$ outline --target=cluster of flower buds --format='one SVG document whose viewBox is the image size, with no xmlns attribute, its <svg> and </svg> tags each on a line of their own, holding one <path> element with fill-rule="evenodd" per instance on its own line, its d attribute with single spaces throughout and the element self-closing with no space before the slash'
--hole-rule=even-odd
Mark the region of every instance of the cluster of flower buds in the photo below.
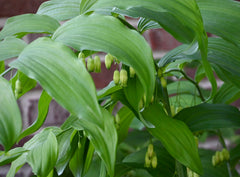
<svg viewBox="0 0 240 177">
<path fill-rule="evenodd" d="M 78 56 L 78 57 L 83 63 L 87 68 L 89 72 L 93 72 L 100 73 L 101 71 L 101 61 L 99 56 L 95 56 L 94 59 L 90 57 L 89 59 L 88 57 L 87 64 L 86 64 L 85 60 L 86 58 L 83 52 L 80 52 Z"/>
<path fill-rule="evenodd" d="M 116 113 L 114 121 L 115 123 L 115 124 L 117 131 L 120 127 L 120 122 L 121 120 L 119 115 L 117 114 Z"/>
<path fill-rule="evenodd" d="M 187 177 L 199 177 L 199 175 L 188 168 L 187 169 Z"/>
<path fill-rule="evenodd" d="M 155 168 L 157 167 L 157 157 L 155 151 L 154 153 L 154 148 L 153 144 L 149 144 L 148 147 L 147 151 L 145 155 L 145 167 L 150 168 L 150 167 Z"/>
<path fill-rule="evenodd" d="M 215 155 L 213 156 L 212 157 L 212 162 L 213 166 L 216 166 L 220 164 L 225 161 L 228 161 L 230 159 L 230 155 L 228 150 L 224 148 L 224 149 L 221 150 L 223 151 L 216 151 Z"/>
<path fill-rule="evenodd" d="M 120 84 L 122 87 L 126 87 L 127 85 L 128 78 L 128 74 L 126 70 L 125 69 L 121 69 L 120 72 L 117 70 L 115 70 L 113 76 L 113 80 L 116 85 Z"/>
<path fill-rule="evenodd" d="M 18 98 L 19 94 L 23 93 L 22 92 L 22 87 L 21 82 L 18 78 L 15 83 L 15 89 L 14 93 L 16 98 Z"/>
</svg>

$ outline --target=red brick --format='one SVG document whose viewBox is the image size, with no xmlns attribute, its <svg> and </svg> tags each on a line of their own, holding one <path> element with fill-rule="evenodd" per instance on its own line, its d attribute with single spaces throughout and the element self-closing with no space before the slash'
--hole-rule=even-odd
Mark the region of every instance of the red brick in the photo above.
<svg viewBox="0 0 240 177">
<path fill-rule="evenodd" d="M 21 14 L 28 13 L 35 13 L 42 2 L 47 1 L 45 0 L 0 0 L 0 17 L 8 17 Z"/>
<path fill-rule="evenodd" d="M 181 43 L 176 40 L 176 39 L 163 29 L 154 29 L 149 31 L 150 43 L 153 51 L 154 50 L 158 50 L 167 51 L 173 49 L 181 44 Z"/>
</svg>

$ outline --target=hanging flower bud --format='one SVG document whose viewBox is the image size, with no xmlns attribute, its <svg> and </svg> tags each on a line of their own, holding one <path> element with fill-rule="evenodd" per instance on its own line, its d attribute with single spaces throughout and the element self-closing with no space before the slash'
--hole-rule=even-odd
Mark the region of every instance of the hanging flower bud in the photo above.
<svg viewBox="0 0 240 177">
<path fill-rule="evenodd" d="M 157 156 L 156 155 L 152 157 L 151 163 L 153 168 L 156 168 L 157 166 Z"/>
<path fill-rule="evenodd" d="M 166 88 L 167 84 L 167 82 L 164 77 L 161 77 L 160 81 L 161 79 L 161 83 L 162 87 Z"/>
<path fill-rule="evenodd" d="M 90 57 L 87 61 L 87 68 L 89 72 L 93 72 L 95 67 L 94 64 L 94 60 L 91 58 Z"/>
<path fill-rule="evenodd" d="M 224 160 L 228 161 L 230 159 L 230 155 L 228 150 L 225 148 L 222 150 L 223 157 L 224 155 Z"/>
<path fill-rule="evenodd" d="M 105 65 L 107 69 L 110 69 L 113 62 L 113 56 L 112 55 L 108 53 L 105 57 Z"/>
<path fill-rule="evenodd" d="M 78 56 L 78 58 L 84 58 L 85 60 L 85 54 L 82 52 L 80 52 Z"/>
<path fill-rule="evenodd" d="M 94 59 L 94 63 L 95 69 L 93 70 L 97 73 L 100 73 L 101 71 L 101 61 L 99 56 L 95 56 Z"/>
<path fill-rule="evenodd" d="M 18 78 L 18 80 L 16 80 L 15 84 L 15 88 L 14 93 L 16 98 L 18 98 L 19 94 L 22 93 L 22 89 L 21 82 Z"/>
<path fill-rule="evenodd" d="M 154 96 L 152 96 L 151 101 L 152 104 L 154 101 Z"/>
<path fill-rule="evenodd" d="M 131 67 L 129 68 L 130 74 L 130 78 L 134 78 L 135 74 L 135 70 Z"/>
<path fill-rule="evenodd" d="M 212 156 L 212 165 L 215 167 L 217 165 L 216 160 L 216 156 L 214 156 L 216 155 Z"/>
<path fill-rule="evenodd" d="M 127 71 L 125 69 L 121 69 L 120 74 L 120 82 L 121 86 L 126 87 L 127 86 L 128 76 Z"/>
<path fill-rule="evenodd" d="M 145 167 L 150 168 L 151 164 L 151 160 L 148 155 L 148 153 L 146 153 L 145 158 Z"/>
<path fill-rule="evenodd" d="M 113 76 L 113 80 L 116 85 L 118 85 L 120 80 L 120 72 L 117 70 L 115 70 Z"/>
<path fill-rule="evenodd" d="M 157 72 L 159 78 L 161 78 L 163 73 L 162 74 L 162 69 L 159 68 Z"/>
<path fill-rule="evenodd" d="M 154 150 L 153 144 L 149 144 L 148 146 L 148 150 L 147 151 L 148 155 L 151 159 L 152 156 L 153 158 Z"/>
<path fill-rule="evenodd" d="M 221 163 L 220 158 L 220 151 L 218 151 L 215 153 L 216 165 L 217 165 Z"/>
<path fill-rule="evenodd" d="M 115 122 L 118 124 L 120 124 L 120 117 L 117 113 L 115 116 Z"/>
</svg>

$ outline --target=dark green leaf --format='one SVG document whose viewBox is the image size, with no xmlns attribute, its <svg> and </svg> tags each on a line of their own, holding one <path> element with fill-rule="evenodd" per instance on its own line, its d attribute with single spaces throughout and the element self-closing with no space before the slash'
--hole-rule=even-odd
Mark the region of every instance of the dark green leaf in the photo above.
<svg viewBox="0 0 240 177">
<path fill-rule="evenodd" d="M 150 122 L 156 127 L 154 128 L 148 128 L 148 131 L 154 136 L 159 139 L 169 153 L 177 160 L 194 171 L 201 174 L 202 172 L 202 167 L 199 156 L 198 155 L 198 151 L 196 143 L 193 135 L 184 122 L 178 120 L 172 119 L 173 118 L 167 116 L 161 105 L 157 104 L 153 104 L 143 111 L 142 114 L 144 118 L 145 119 Z"/>
<path fill-rule="evenodd" d="M 19 93 L 17 98 L 19 98 L 26 93 L 32 89 L 37 85 L 37 82 L 34 80 L 30 78 L 23 73 L 19 71 L 16 74 L 10 81 L 12 85 L 12 89 L 14 92 L 15 88 L 15 84 L 18 79 L 20 80 L 22 89 L 21 93 Z"/>
<path fill-rule="evenodd" d="M 83 64 L 69 48 L 57 42 L 55 42 L 48 38 L 40 38 L 26 47 L 19 57 L 19 59 L 11 63 L 10 65 L 17 68 L 30 77 L 36 79 L 47 92 L 61 105 L 73 114 L 78 116 L 80 124 L 86 131 L 89 138 L 93 144 L 96 150 L 104 161 L 111 176 L 114 172 L 115 157 L 117 141 L 117 135 L 112 116 L 104 110 L 101 110 L 99 105 L 98 105 L 95 86 L 90 76 Z"/>
<path fill-rule="evenodd" d="M 81 124 L 81 122 L 77 116 L 72 115 L 71 114 L 61 126 L 61 129 L 65 130 L 71 128 L 73 128 L 77 130 L 83 130 L 83 128 Z"/>
<path fill-rule="evenodd" d="M 22 14 L 24 15 L 20 15 L 9 18 L 6 23 L 4 27 L 0 33 L 0 40 L 6 38 L 4 37 L 16 35 L 20 37 L 21 37 L 28 33 L 52 33 L 61 25 L 56 20 L 50 17 L 45 15 L 31 14 Z"/>
<path fill-rule="evenodd" d="M 2 166 L 10 163 L 16 159 L 20 156 L 25 152 L 27 152 L 27 150 L 21 147 L 17 148 L 15 148 L 7 152 L 0 156 L 0 166 Z"/>
<path fill-rule="evenodd" d="M 152 54 L 151 49 L 143 37 L 138 33 L 125 27 L 119 20 L 113 17 L 96 15 L 86 16 L 82 15 L 75 18 L 67 22 L 58 29 L 53 35 L 53 39 L 61 42 L 72 47 L 77 50 L 87 50 L 101 51 L 105 52 L 110 53 L 116 57 L 120 61 L 127 65 L 132 66 L 135 70 L 138 77 L 146 94 L 148 104 L 151 99 L 154 89 L 155 80 L 154 71 L 154 66 Z"/>
<path fill-rule="evenodd" d="M 174 118 L 182 121 L 186 123 L 190 129 L 194 132 L 202 130 L 209 130 L 222 128 L 239 127 L 240 125 L 240 113 L 238 109 L 232 106 L 223 104 L 210 104 L 204 103 L 206 104 L 201 104 L 196 106 L 184 109 L 177 114 Z"/>
<path fill-rule="evenodd" d="M 239 98 L 240 98 L 240 88 L 237 87 L 230 83 L 224 83 L 218 91 L 214 98 L 213 99 L 213 103 L 218 104 L 216 103 L 230 104 L 235 101 Z"/>
<path fill-rule="evenodd" d="M 0 114 L 0 144 L 4 146 L 5 151 L 8 151 L 14 144 L 16 142 L 19 135 L 22 129 L 22 123 L 20 111 L 17 104 L 16 99 L 13 94 L 11 86 L 8 81 L 1 77 L 0 78 L 0 101 L 1 105 Z"/>
<path fill-rule="evenodd" d="M 236 1 L 230 0 L 197 0 L 197 3 L 199 7 L 203 20 L 206 31 L 221 37 L 238 45 L 240 44 L 240 36 L 239 32 L 240 30 L 240 26 L 235 24 L 238 24 L 240 20 L 240 3 Z"/>
<path fill-rule="evenodd" d="M 59 150 L 58 160 L 57 160 L 55 168 L 58 175 L 61 175 L 64 171 L 69 162 L 73 155 L 76 149 L 78 140 L 78 136 L 74 136 L 76 135 L 76 131 L 73 130 L 75 129 L 69 129 L 58 135 L 57 138 Z"/>
<path fill-rule="evenodd" d="M 6 38 L 2 41 L 0 43 L 0 61 L 11 58 L 16 57 L 17 57 L 26 46 L 26 44 L 23 40 L 13 37 L 8 37 Z"/>
<path fill-rule="evenodd" d="M 118 143 L 120 143 L 127 137 L 128 131 L 130 124 L 135 116 L 132 111 L 128 108 L 126 107 L 122 107 L 124 108 L 121 108 L 117 114 L 118 114 L 120 118 L 120 123 L 118 131 L 117 129 L 118 135 Z"/>
<path fill-rule="evenodd" d="M 58 155 L 58 146 L 56 136 L 50 131 L 48 135 L 46 136 L 45 137 L 45 141 L 40 144 L 34 148 L 30 151 L 29 152 L 27 156 L 27 161 L 30 165 L 32 167 L 33 173 L 37 175 L 38 176 L 42 177 L 49 176 L 47 175 L 51 172 L 55 165 L 57 161 Z"/>
<path fill-rule="evenodd" d="M 22 139 L 22 138 L 31 134 L 37 131 L 43 124 L 47 116 L 48 112 L 49 105 L 52 99 L 47 93 L 48 92 L 43 91 L 39 100 L 38 107 L 38 116 L 33 124 L 27 128 L 27 129 L 22 132 L 18 139 L 18 141 Z"/>
<path fill-rule="evenodd" d="M 185 94 L 196 95 L 197 93 L 196 87 L 190 82 L 188 81 L 175 81 L 177 82 L 173 82 L 167 85 L 168 93 L 169 95 L 176 94 Z"/>
</svg>

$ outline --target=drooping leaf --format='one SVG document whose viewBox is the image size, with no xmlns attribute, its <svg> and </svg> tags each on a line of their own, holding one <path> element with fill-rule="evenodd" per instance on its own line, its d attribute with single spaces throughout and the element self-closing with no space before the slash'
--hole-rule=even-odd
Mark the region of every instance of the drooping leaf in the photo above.
<svg viewBox="0 0 240 177">
<path fill-rule="evenodd" d="M 2 61 L 13 57 L 17 57 L 26 46 L 26 44 L 23 40 L 13 37 L 8 37 L 6 38 L 2 41 L 0 43 L 0 61 Z"/>
<path fill-rule="evenodd" d="M 146 30 L 153 29 L 157 29 L 162 27 L 156 22 L 146 18 L 140 18 L 138 22 L 138 30 L 142 35 Z"/>
<path fill-rule="evenodd" d="M 6 38 L 4 37 L 10 36 L 17 35 L 15 36 L 21 37 L 27 34 L 28 33 L 48 33 L 50 34 L 54 32 L 60 25 L 57 20 L 45 15 L 31 14 L 22 14 L 24 15 L 20 15 L 12 17 L 11 17 L 7 20 L 5 25 L 3 29 L 1 30 L 0 35 L 0 40 Z"/>
<path fill-rule="evenodd" d="M 240 4 L 238 1 L 226 0 L 196 0 L 200 10 L 203 20 L 204 24 L 204 28 L 205 28 L 207 32 L 214 34 L 223 38 L 239 46 L 240 42 L 240 33 L 239 35 L 240 26 L 236 25 L 240 20 Z"/>
<path fill-rule="evenodd" d="M 182 121 L 186 123 L 190 129 L 194 132 L 204 130 L 210 130 L 222 128 L 239 127 L 240 125 L 240 113 L 238 109 L 232 106 L 223 104 L 209 104 L 205 103 L 199 105 L 181 110 L 174 118 Z"/>
<path fill-rule="evenodd" d="M 10 65 L 17 68 L 30 77 L 36 79 L 47 92 L 61 105 L 79 118 L 79 122 L 86 132 L 89 138 L 93 144 L 96 150 L 104 161 L 110 175 L 111 177 L 114 172 L 115 155 L 116 151 L 117 137 L 116 130 L 114 126 L 113 118 L 103 110 L 100 109 L 97 101 L 96 90 L 91 77 L 82 63 L 69 48 L 48 38 L 40 38 L 26 47 L 17 60 L 11 63 Z"/>
<path fill-rule="evenodd" d="M 51 172 L 55 165 L 57 161 L 58 155 L 58 146 L 56 136 L 50 131 L 48 135 L 45 137 L 45 141 L 40 144 L 34 148 L 30 151 L 29 152 L 27 156 L 27 161 L 30 165 L 32 168 L 33 173 L 40 177 L 44 177 L 48 175 Z"/>
<path fill-rule="evenodd" d="M 25 152 L 27 152 L 27 150 L 21 147 L 17 147 L 19 148 L 15 148 L 7 152 L 0 156 L 0 166 L 2 166 L 10 163 L 16 159 L 20 156 Z"/>
<path fill-rule="evenodd" d="M 0 114 L 0 144 L 4 146 L 5 151 L 8 151 L 14 144 L 16 142 L 19 135 L 22 129 L 22 123 L 20 111 L 13 93 L 12 90 L 11 86 L 7 80 L 1 77 L 0 78 L 0 101 L 1 105 Z"/>
<path fill-rule="evenodd" d="M 156 127 L 154 128 L 148 128 L 148 131 L 154 136 L 161 141 L 161 142 L 168 152 L 177 160 L 184 165 L 188 167 L 194 171 L 200 174 L 202 173 L 202 167 L 198 153 L 198 151 L 196 143 L 193 135 L 184 122 L 178 120 L 172 119 L 173 118 L 167 116 L 161 105 L 157 104 L 153 104 L 143 111 L 142 114 L 144 118 L 145 119 L 150 122 Z"/>
<path fill-rule="evenodd" d="M 117 59 L 125 64 L 134 68 L 139 79 L 146 93 L 147 101 L 149 103 L 151 99 L 153 93 L 155 81 L 154 76 L 154 66 L 152 54 L 150 47 L 141 35 L 135 31 L 131 30 L 127 28 L 117 19 L 113 17 L 108 16 L 96 15 L 97 14 L 88 16 L 81 15 L 67 22 L 63 25 L 54 33 L 53 38 L 55 41 L 59 41 L 67 45 L 72 47 L 77 50 L 87 50 L 102 51 L 114 55 Z"/>
<path fill-rule="evenodd" d="M 15 88 L 15 84 L 18 79 L 20 80 L 22 89 L 21 92 L 22 93 L 19 93 L 17 98 L 19 98 L 26 93 L 32 89 L 37 85 L 37 82 L 33 79 L 30 78 L 23 73 L 19 71 L 15 74 L 15 75 L 10 81 L 12 85 L 12 89 L 14 92 Z"/>
<path fill-rule="evenodd" d="M 34 123 L 21 133 L 18 139 L 18 141 L 22 139 L 22 138 L 27 136 L 37 131 L 43 124 L 47 116 L 49 105 L 52 99 L 47 93 L 48 92 L 43 91 L 39 100 L 38 107 L 38 116 L 34 122 Z"/>
<path fill-rule="evenodd" d="M 240 98 L 240 88 L 237 87 L 230 83 L 224 83 L 218 91 L 214 98 L 213 99 L 213 103 L 218 104 L 222 103 L 223 104 L 230 104 L 235 101 L 239 98 Z"/>
</svg>

